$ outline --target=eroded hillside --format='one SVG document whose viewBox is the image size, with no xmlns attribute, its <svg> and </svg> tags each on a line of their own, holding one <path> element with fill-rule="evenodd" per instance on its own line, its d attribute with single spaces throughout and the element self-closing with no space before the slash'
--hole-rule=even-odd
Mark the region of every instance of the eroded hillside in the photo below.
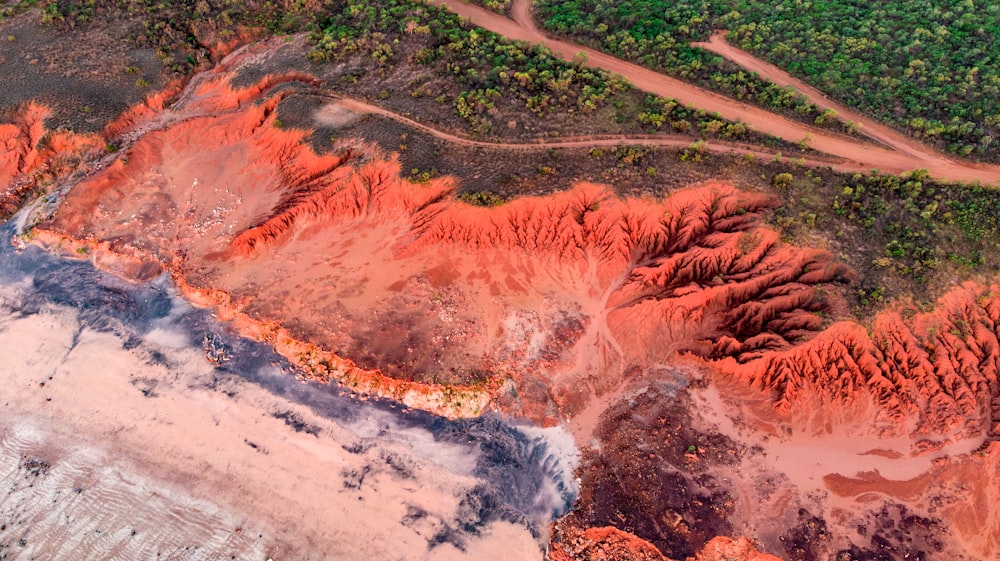
<svg viewBox="0 0 1000 561">
<path fill-rule="evenodd" d="M 320 80 L 304 73 L 269 75 L 244 88 L 233 86 L 232 77 L 267 48 L 260 46 L 240 52 L 182 89 L 151 97 L 105 130 L 119 152 L 104 155 L 30 234 L 43 243 L 137 282 L 168 273 L 187 298 L 214 309 L 242 333 L 271 343 L 310 376 L 340 382 L 347 391 L 383 397 L 449 416 L 474 416 L 490 410 L 547 424 L 567 423 L 588 452 L 582 466 L 579 508 L 557 526 L 552 558 L 598 558 L 597 549 L 617 555 L 767 559 L 758 548 L 792 558 L 815 559 L 842 553 L 875 560 L 883 542 L 900 551 L 960 547 L 976 556 L 995 552 L 997 477 L 991 470 L 961 488 L 957 483 L 993 459 L 1000 303 L 995 287 L 970 282 L 945 294 L 932 311 L 916 311 L 900 304 L 864 324 L 850 317 L 840 288 L 855 275 L 829 251 L 790 244 L 764 219 L 781 202 L 775 195 L 713 182 L 675 191 L 662 198 L 621 198 L 609 187 L 582 182 L 567 190 L 484 208 L 458 201 L 455 177 L 404 178 L 397 155 L 354 137 L 337 138 L 329 151 L 315 152 L 306 130 L 286 128 L 276 116 L 282 103 L 304 94 L 329 98 L 312 119 L 349 115 L 353 106 L 316 88 Z M 46 133 L 42 108 L 28 105 L 18 121 L 0 128 L 5 143 L 0 177 L 9 185 L 41 185 L 35 169 L 60 177 L 59 167 L 89 147 L 102 147 L 91 138 Z M 875 530 L 856 536 L 849 530 L 879 519 L 883 510 L 906 524 L 906 532 Z M 722 537 L 759 534 L 761 544 Z"/>
</svg>

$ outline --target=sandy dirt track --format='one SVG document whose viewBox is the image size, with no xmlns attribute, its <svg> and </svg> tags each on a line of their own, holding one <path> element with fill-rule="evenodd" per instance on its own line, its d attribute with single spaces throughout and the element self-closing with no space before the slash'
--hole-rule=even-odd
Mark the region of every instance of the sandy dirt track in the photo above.
<svg viewBox="0 0 1000 561">
<path fill-rule="evenodd" d="M 601 146 L 619 146 L 625 144 L 635 144 L 671 148 L 683 148 L 691 146 L 694 141 L 690 136 L 676 135 L 618 135 L 565 137 L 560 140 L 542 140 L 532 143 L 521 143 L 480 141 L 446 132 L 419 122 L 394 112 L 351 97 L 337 97 L 332 106 L 357 114 L 367 114 L 385 117 L 426 133 L 434 137 L 457 145 L 516 151 L 529 150 L 546 150 L 554 148 L 587 148 Z M 757 149 L 747 145 L 722 141 L 704 142 L 701 149 L 711 152 L 745 155 L 752 155 L 756 158 L 773 158 L 780 152 Z M 836 170 L 849 172 L 864 171 L 868 169 L 843 159 L 827 159 L 810 157 L 797 160 L 810 167 L 829 167 Z"/>
<path fill-rule="evenodd" d="M 888 145 L 891 149 L 875 147 L 813 127 L 789 120 L 765 110 L 717 94 L 579 44 L 553 38 L 540 31 L 530 15 L 530 0 L 514 0 L 512 8 L 513 20 L 461 0 L 429 0 L 434 4 L 441 5 L 468 19 L 474 24 L 512 39 L 542 44 L 568 60 L 579 53 L 586 53 L 586 65 L 621 75 L 640 90 L 677 100 L 720 115 L 727 119 L 747 123 L 754 130 L 794 142 L 808 138 L 808 145 L 813 149 L 851 161 L 860 169 L 896 173 L 916 169 L 927 169 L 934 178 L 952 181 L 994 183 L 1000 181 L 1000 167 L 966 162 L 943 155 L 869 119 L 856 119 L 864 125 L 863 132 Z M 820 107 L 833 107 L 829 101 L 813 88 L 799 90 Z M 781 71 L 772 67 L 775 72 L 764 75 L 780 84 L 789 83 L 790 77 L 780 78 Z M 744 52 L 740 57 L 732 57 L 740 65 L 752 57 Z M 837 111 L 846 117 L 848 112 Z"/>
<path fill-rule="evenodd" d="M 725 29 L 714 33 L 708 42 L 693 43 L 693 45 L 716 53 L 745 68 L 781 86 L 790 86 L 805 96 L 813 103 L 822 109 L 832 109 L 837 112 L 839 118 L 862 124 L 863 134 L 897 150 L 921 158 L 929 149 L 898 132 L 834 100 L 819 90 L 792 76 L 778 67 L 760 59 L 727 42 Z"/>
</svg>

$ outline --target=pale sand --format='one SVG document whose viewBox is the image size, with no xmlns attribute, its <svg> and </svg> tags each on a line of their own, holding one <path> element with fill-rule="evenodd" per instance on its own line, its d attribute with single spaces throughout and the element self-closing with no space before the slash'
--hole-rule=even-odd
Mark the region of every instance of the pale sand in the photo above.
<svg viewBox="0 0 1000 561">
<path fill-rule="evenodd" d="M 428 541 L 445 523 L 454 527 L 457 504 L 477 480 L 468 474 L 475 461 L 465 449 L 422 439 L 419 428 L 397 438 L 373 437 L 389 425 L 375 411 L 352 427 L 339 425 L 240 378 L 224 375 L 213 384 L 213 368 L 166 325 L 154 327 L 143 346 L 127 351 L 116 336 L 78 328 L 75 310 L 52 306 L 35 315 L 22 316 L 9 312 L 14 290 L 5 287 L 0 294 L 0 382 L 0 483 L 0 518 L 7 522 L 0 539 L 13 558 L 78 559 L 150 559 L 161 553 L 172 559 L 442 559 L 540 559 L 539 545 L 524 526 L 493 522 L 478 536 L 464 535 L 464 552 L 447 543 L 429 549 Z M 270 413 L 289 410 L 320 430 L 318 436 L 295 431 Z M 368 471 L 359 489 L 346 487 L 344 473 Z M 385 463 L 390 453 L 413 475 L 406 478 Z M 148 347 L 164 354 L 170 367 L 150 364 Z M 39 459 L 52 466 L 34 476 L 30 459 Z M 354 455 L 342 447 L 360 442 L 370 446 Z M 417 509 L 427 516 L 406 518 Z"/>
</svg>

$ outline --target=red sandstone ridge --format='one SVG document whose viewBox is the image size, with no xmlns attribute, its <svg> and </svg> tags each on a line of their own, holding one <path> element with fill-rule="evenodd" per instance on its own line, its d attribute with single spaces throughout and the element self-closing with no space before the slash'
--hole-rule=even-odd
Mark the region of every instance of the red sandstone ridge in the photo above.
<svg viewBox="0 0 1000 561">
<path fill-rule="evenodd" d="M 16 175 L 27 172 L 38 164 L 39 158 L 38 146 L 45 132 L 44 119 L 51 114 L 46 108 L 37 104 L 31 103 L 22 107 L 17 115 L 15 122 L 0 125 L 0 149 L 0 187 L 7 188 Z"/>
<path fill-rule="evenodd" d="M 561 527 L 558 537 L 551 544 L 548 559 L 552 561 L 672 561 L 647 541 L 612 527 L 589 528 L 583 531 L 577 528 Z M 735 540 L 720 535 L 708 542 L 700 552 L 690 559 L 694 561 L 782 561 L 779 557 L 759 552 L 747 538 L 741 537 Z"/>
<path fill-rule="evenodd" d="M 398 380 L 462 387 L 512 378 L 518 398 L 506 404 L 531 417 L 552 419 L 580 411 L 589 399 L 619 385 L 626 376 L 669 360 L 679 351 L 747 360 L 791 347 L 822 329 L 819 313 L 836 309 L 837 303 L 817 288 L 849 274 L 822 251 L 787 246 L 760 218 L 777 200 L 719 184 L 678 192 L 663 201 L 618 198 L 606 188 L 584 184 L 562 194 L 517 200 L 498 208 L 477 208 L 454 201 L 454 181 L 447 177 L 416 185 L 400 178 L 398 163 L 369 146 L 345 141 L 331 154 L 315 154 L 305 142 L 305 132 L 280 130 L 272 122 L 277 103 L 295 90 L 286 86 L 272 96 L 275 85 L 285 82 L 311 83 L 308 76 L 269 77 L 247 89 L 232 91 L 222 69 L 189 86 L 159 129 L 145 134 L 111 166 L 78 185 L 43 230 L 83 241 L 99 253 L 98 262 L 127 276 L 144 277 L 169 269 L 188 290 L 220 294 L 210 300 L 255 323 L 280 325 L 293 340 L 313 342 L 330 354 L 312 364 L 316 370 L 381 372 L 371 389 Z M 475 414 L 485 402 L 466 396 L 462 409 Z"/>
<path fill-rule="evenodd" d="M 210 300 L 251 323 L 281 327 L 289 340 L 314 342 L 324 358 L 311 358 L 316 372 L 379 372 L 363 386 L 374 392 L 397 380 L 456 388 L 478 383 L 477 398 L 466 397 L 461 410 L 476 413 L 506 378 L 504 406 L 534 418 L 551 420 L 581 412 L 589 400 L 682 353 L 692 354 L 772 395 L 780 411 L 790 412 L 801 394 L 817 393 L 832 403 L 871 395 L 890 427 L 917 417 L 919 434 L 991 430 L 997 389 L 997 299 L 992 290 L 966 286 L 943 298 L 940 311 L 904 321 L 897 311 L 879 316 L 870 338 L 862 326 L 844 321 L 827 328 L 824 317 L 841 305 L 822 285 L 850 277 L 824 251 L 788 246 L 760 218 L 776 201 L 769 196 L 717 185 L 676 192 L 663 201 L 618 198 L 605 188 L 584 183 L 565 193 L 517 200 L 497 208 L 478 208 L 455 202 L 453 180 L 444 177 L 418 186 L 400 178 L 398 163 L 372 147 L 345 141 L 331 154 L 316 154 L 305 144 L 305 133 L 273 127 L 273 113 L 282 96 L 295 95 L 293 86 L 271 95 L 277 83 L 314 84 L 309 76 L 277 76 L 236 92 L 229 87 L 227 69 L 239 64 L 238 56 L 187 89 L 164 128 L 144 134 L 117 162 L 75 188 L 47 228 L 59 236 L 84 240 L 98 252 L 101 265 L 140 279 L 169 269 L 189 291 L 216 294 Z"/>
<path fill-rule="evenodd" d="M 164 111 L 169 102 L 177 96 L 181 90 L 183 85 L 182 81 L 178 80 L 169 84 L 164 88 L 147 96 L 142 102 L 130 108 L 113 121 L 104 127 L 104 135 L 109 138 L 114 138 L 135 127 L 139 124 Z"/>
<path fill-rule="evenodd" d="M 418 185 L 401 178 L 398 161 L 374 147 L 346 139 L 325 155 L 312 152 L 305 133 L 274 126 L 278 103 L 316 80 L 300 75 L 269 77 L 247 89 L 233 90 L 227 83 L 238 56 L 189 85 L 169 110 L 155 98 L 119 123 L 138 139 L 113 163 L 75 186 L 57 213 L 37 231 L 39 240 L 90 254 L 98 265 L 131 279 L 147 279 L 167 270 L 191 301 L 214 308 L 246 335 L 267 341 L 315 376 L 336 379 L 352 390 L 385 396 L 444 415 L 478 415 L 491 402 L 513 413 L 551 422 L 585 413 L 590 402 L 638 379 L 651 380 L 681 354 L 763 391 L 785 415 L 813 404 L 817 394 L 832 410 L 849 401 L 875 400 L 887 428 L 947 439 L 993 428 L 999 307 L 996 291 L 968 284 L 946 295 L 934 313 L 910 313 L 901 308 L 881 315 L 870 329 L 848 321 L 829 324 L 843 304 L 826 285 L 851 278 L 849 272 L 824 251 L 786 245 L 762 218 L 778 201 L 768 195 L 741 191 L 727 185 L 707 185 L 673 193 L 663 200 L 618 198 L 610 189 L 586 183 L 554 195 L 518 199 L 495 209 L 474 207 L 455 201 L 455 179 L 443 177 Z M 604 526 L 615 521 L 602 520 L 568 537 L 552 553 L 593 559 L 660 558 L 647 542 Z M 769 559 L 745 541 L 714 538 L 727 530 L 704 529 L 686 552 L 700 559 Z M 996 521 L 987 504 L 949 514 L 967 518 L 970 533 Z M 629 477 L 622 504 L 651 489 L 642 471 Z M 836 481 L 860 489 L 883 480 L 846 474 Z M 39 146 L 33 127 L 21 128 L 16 146 Z M 626 434 L 614 426 L 630 451 L 645 433 Z M 10 158 L 20 166 L 32 159 L 31 149 Z M 997 489 L 991 478 L 979 495 L 993 497 Z M 629 418 L 643 414 L 624 400 Z M 642 454 L 647 462 L 661 464 L 660 455 Z M 927 439 L 916 448 L 940 445 Z"/>
<path fill-rule="evenodd" d="M 0 123 L 0 215 L 8 215 L 18 209 L 23 199 L 34 187 L 40 173 L 47 172 L 54 176 L 72 159 L 84 151 L 102 146 L 101 140 L 97 136 L 47 131 L 44 122 L 50 115 L 49 109 L 36 103 L 27 103 L 19 109 L 11 123 Z"/>
<path fill-rule="evenodd" d="M 207 47 L 213 59 L 221 59 L 236 50 L 239 46 L 244 45 L 260 38 L 262 34 L 261 30 L 256 30 L 237 25 L 233 26 L 223 26 L 213 20 L 190 23 L 199 44 Z"/>
<path fill-rule="evenodd" d="M 782 561 L 778 557 L 757 551 L 752 542 L 745 537 L 741 537 L 734 540 L 729 538 L 720 536 L 713 539 L 695 556 L 695 561 Z"/>
<path fill-rule="evenodd" d="M 573 527 L 561 527 L 559 534 L 551 543 L 548 558 L 552 561 L 670 561 L 660 551 L 647 541 L 612 527 L 591 528 L 583 530 Z"/>
<path fill-rule="evenodd" d="M 977 436 L 987 432 L 995 436 L 1000 432 L 1000 385 L 997 378 L 1000 365 L 1000 287 L 967 283 L 944 294 L 933 312 L 918 312 L 902 306 L 880 314 L 869 329 L 852 322 L 840 322 L 810 341 L 799 346 L 741 362 L 730 358 L 716 363 L 721 369 L 773 394 L 779 408 L 786 411 L 794 407 L 800 393 L 816 394 L 829 404 L 840 404 L 868 396 L 875 401 L 884 427 L 897 430 L 905 425 L 900 422 L 911 417 L 917 419 L 915 435 Z"/>
</svg>

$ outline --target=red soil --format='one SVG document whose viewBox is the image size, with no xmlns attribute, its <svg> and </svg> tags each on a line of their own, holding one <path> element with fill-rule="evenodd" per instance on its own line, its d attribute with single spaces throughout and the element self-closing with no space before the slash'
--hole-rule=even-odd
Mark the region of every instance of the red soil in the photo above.
<svg viewBox="0 0 1000 561">
<path fill-rule="evenodd" d="M 960 537 L 964 544 L 984 559 L 995 556 L 1000 547 L 1000 444 L 991 443 L 986 449 L 973 455 L 967 460 L 946 466 L 929 486 L 929 490 L 959 489 L 965 494 L 957 500 L 943 500 L 943 516 L 948 523 L 948 527 Z M 946 493 L 940 493 L 947 498 Z"/>
<path fill-rule="evenodd" d="M 0 139 L 2 151 L 0 155 L 0 185 L 4 188 L 8 187 L 15 176 L 28 171 L 36 166 L 39 160 L 38 146 L 45 132 L 44 119 L 50 114 L 47 109 L 34 103 L 25 105 L 17 116 L 16 122 L 0 125 Z"/>
<path fill-rule="evenodd" d="M 211 298 L 256 321 L 283 326 L 293 339 L 312 342 L 392 379 L 467 385 L 475 380 L 513 378 L 519 397 L 503 404 L 531 417 L 554 419 L 579 414 L 592 397 L 604 394 L 631 376 L 686 351 L 771 394 L 779 410 L 787 413 L 803 391 L 839 405 L 859 393 L 873 395 L 890 427 L 915 416 L 917 434 L 968 436 L 994 429 L 992 411 L 1000 389 L 997 381 L 999 301 L 993 289 L 966 285 L 945 295 L 937 311 L 903 318 L 897 310 L 878 316 L 870 337 L 862 325 L 842 321 L 826 329 L 824 316 L 841 312 L 841 302 L 821 285 L 851 276 L 824 251 L 788 246 L 760 218 L 776 201 L 768 196 L 714 184 L 675 193 L 663 201 L 619 199 L 605 188 L 586 184 L 544 198 L 523 198 L 497 208 L 477 208 L 456 202 L 450 177 L 415 186 L 400 177 L 397 163 L 365 145 L 344 143 L 336 153 L 318 155 L 304 144 L 304 132 L 278 130 L 271 121 L 279 96 L 267 95 L 276 83 L 313 80 L 305 76 L 272 77 L 251 88 L 232 92 L 222 73 L 191 88 L 172 126 L 146 134 L 118 161 L 74 189 L 47 228 L 66 236 L 90 241 L 107 267 L 116 267 L 106 254 L 132 256 L 117 266 L 127 276 L 149 277 L 166 268 L 193 288 L 227 295 Z M 20 129 L 35 147 L 41 129 L 37 118 Z M 28 149 L 12 160 L 28 167 L 37 156 Z"/>
<path fill-rule="evenodd" d="M 631 376 L 685 351 L 772 395 L 780 412 L 789 413 L 800 394 L 817 394 L 827 403 L 840 405 L 862 393 L 875 399 L 890 430 L 901 430 L 901 420 L 917 418 L 916 434 L 965 436 L 992 430 L 997 391 L 997 300 L 992 290 L 967 285 L 946 295 L 938 311 L 904 319 L 895 311 L 878 317 L 871 336 L 857 323 L 840 322 L 825 330 L 825 315 L 839 312 L 839 301 L 818 286 L 850 276 L 823 251 L 786 246 L 759 218 L 776 200 L 724 186 L 706 186 L 674 194 L 664 201 L 618 199 L 604 188 L 588 184 L 550 197 L 522 199 L 496 209 L 476 208 L 454 202 L 452 180 L 445 178 L 414 186 L 399 177 L 398 164 L 370 147 L 345 142 L 335 154 L 316 155 L 304 144 L 304 133 L 272 127 L 275 106 L 291 89 L 269 95 L 276 84 L 316 81 L 305 74 L 271 77 L 239 92 L 226 86 L 234 58 L 190 85 L 162 129 L 146 134 L 110 167 L 75 188 L 48 228 L 66 237 L 88 240 L 102 265 L 132 278 L 147 278 L 167 268 L 190 290 L 209 291 L 211 303 L 232 308 L 230 315 L 286 329 L 290 339 L 311 342 L 356 362 L 325 357 L 334 372 L 381 372 L 391 379 L 466 385 L 475 380 L 513 378 L 519 399 L 502 399 L 503 405 L 535 418 L 555 419 L 579 414 L 593 396 L 603 395 Z M 96 138 L 44 133 L 45 108 L 29 104 L 15 123 L 0 126 L 4 204 L 13 205 L 31 172 L 48 165 L 54 156 L 98 144 Z M 180 95 L 171 87 L 107 127 L 109 134 L 135 129 L 165 113 L 164 100 Z M 473 412 L 485 404 L 486 395 L 476 393 Z"/>
<path fill-rule="evenodd" d="M 466 385 L 478 380 L 512 378 L 520 398 L 507 404 L 530 417 L 553 419 L 580 411 L 592 395 L 601 395 L 627 377 L 687 349 L 708 357 L 750 357 L 785 348 L 819 330 L 823 321 L 816 313 L 836 309 L 816 287 L 848 275 L 826 252 L 789 247 L 760 218 L 777 200 L 715 184 L 675 194 L 663 202 L 619 199 L 605 188 L 586 184 L 550 197 L 522 199 L 498 208 L 477 208 L 456 202 L 450 177 L 415 186 L 399 177 L 399 165 L 368 146 L 345 143 L 336 153 L 317 155 L 304 144 L 304 132 L 278 130 L 272 116 L 280 97 L 266 95 L 275 84 L 309 77 L 281 76 L 241 91 L 230 91 L 221 72 L 215 79 L 191 86 L 169 126 L 146 134 L 108 168 L 77 186 L 45 229 L 90 243 L 105 266 L 141 279 L 168 269 L 186 286 L 227 296 L 211 298 L 258 322 L 281 324 L 294 339 L 311 341 L 387 378 Z M 128 256 L 129 262 L 114 264 L 108 254 Z"/>
<path fill-rule="evenodd" d="M 720 536 L 710 541 L 695 558 L 695 561 L 782 561 L 777 557 L 764 553 L 758 552 L 749 539 L 741 537 L 734 540 L 729 538 Z"/>
<path fill-rule="evenodd" d="M 355 114 L 373 114 L 397 121 L 409 127 L 456 145 L 471 146 L 510 151 L 545 150 L 556 148 L 589 148 L 601 146 L 618 147 L 625 143 L 672 148 L 685 148 L 691 146 L 691 136 L 664 133 L 640 135 L 606 135 L 562 136 L 557 140 L 547 138 L 525 143 L 482 141 L 446 132 L 361 100 L 349 98 L 341 98 L 329 107 L 337 112 Z M 781 154 L 777 152 L 742 144 L 715 140 L 702 146 L 704 150 L 716 153 L 744 155 L 751 155 L 757 158 L 770 159 Z M 866 172 L 871 170 L 841 159 L 820 156 L 796 159 L 804 166 L 827 168 L 845 172 Z"/>
<path fill-rule="evenodd" d="M 590 528 L 583 530 L 573 527 L 560 527 L 558 536 L 552 542 L 548 557 L 552 561 L 571 561 L 576 560 L 599 561 L 670 561 L 659 550 L 647 541 L 613 527 Z"/>
<path fill-rule="evenodd" d="M 912 504 L 924 504 L 941 505 L 931 511 L 944 522 L 949 531 L 968 552 L 981 559 L 994 558 L 1000 544 L 1000 512 L 997 506 L 1000 499 L 1000 444 L 994 442 L 975 454 L 955 459 L 940 460 L 937 467 L 913 479 L 898 481 L 887 479 L 877 472 L 861 472 L 852 477 L 835 474 L 825 475 L 824 480 L 830 490 L 838 496 L 852 498 L 858 503 L 881 501 L 888 497 Z"/>
<path fill-rule="evenodd" d="M 144 122 L 163 111 L 170 101 L 178 95 L 182 88 L 183 82 L 178 80 L 169 84 L 163 89 L 148 95 L 142 103 L 130 108 L 113 121 L 105 126 L 104 133 L 108 138 L 114 138 L 133 128 L 139 123 Z"/>
<path fill-rule="evenodd" d="M 806 406 L 832 413 L 855 401 L 875 400 L 880 431 L 917 436 L 914 452 L 937 449 L 954 440 L 994 430 L 1000 310 L 997 288 L 964 285 L 943 296 L 935 312 L 912 312 L 902 307 L 879 315 L 870 329 L 848 320 L 829 324 L 844 306 L 827 284 L 850 279 L 850 272 L 824 251 L 787 245 L 761 218 L 778 200 L 723 185 L 706 185 L 677 192 L 663 200 L 618 198 L 608 189 L 587 183 L 547 197 L 523 198 L 493 209 L 457 203 L 451 177 L 414 185 L 401 178 L 396 159 L 360 142 L 343 141 L 329 154 L 314 154 L 303 133 L 274 127 L 275 107 L 296 88 L 272 89 L 284 81 L 312 83 L 310 76 L 273 76 L 248 89 L 232 91 L 225 64 L 182 91 L 171 110 L 159 110 L 155 99 L 123 121 L 120 129 L 142 135 L 109 166 L 76 185 L 56 214 L 36 231 L 41 241 L 90 252 L 98 265 L 138 281 L 168 271 L 188 298 L 216 309 L 246 334 L 265 340 L 317 377 L 337 379 L 354 391 L 384 396 L 446 415 L 476 415 L 492 402 L 510 413 L 548 422 L 576 417 L 598 398 L 609 399 L 630 382 L 687 353 L 736 384 L 759 389 L 787 419 Z M 4 169 L 12 176 L 38 166 L 44 118 L 37 111 L 20 126 L 5 128 Z M 612 560 L 622 549 L 657 559 L 645 542 L 613 530 L 580 530 L 580 550 L 564 554 Z M 973 469 L 962 464 L 911 484 L 922 489 L 887 485 L 875 475 L 840 474 L 827 483 L 852 495 L 880 486 L 919 496 L 939 481 L 958 481 Z M 953 507 L 945 513 L 969 532 L 996 523 L 997 516 L 979 500 L 969 508 Z M 767 559 L 743 541 L 712 540 L 702 554 L 704 559 Z M 997 477 L 977 481 L 976 497 L 996 498 Z M 976 547 L 992 552 L 994 531 Z"/>
<path fill-rule="evenodd" d="M 83 152 L 103 145 L 99 137 L 62 132 L 51 132 L 46 130 L 44 122 L 50 115 L 49 109 L 36 103 L 28 103 L 21 107 L 11 123 L 0 123 L 0 215 L 9 215 L 20 207 L 23 200 L 36 186 L 42 176 L 53 177 L 68 167 L 69 162 Z"/>
<path fill-rule="evenodd" d="M 830 406 L 839 407 L 861 395 L 872 395 L 878 406 L 879 424 L 891 431 L 904 429 L 906 420 L 916 418 L 915 435 L 966 437 L 1000 433 L 1000 385 L 997 378 L 1000 365 L 1000 300 L 997 286 L 984 287 L 968 283 L 945 293 L 933 312 L 918 312 L 903 306 L 880 314 L 869 330 L 854 322 L 839 322 L 808 342 L 793 348 L 771 352 L 764 356 L 747 356 L 718 361 L 716 365 L 724 371 L 772 394 L 779 411 L 790 411 L 800 393 L 818 394 Z M 920 443 L 920 447 L 935 447 L 929 439 Z"/>
<path fill-rule="evenodd" d="M 552 561 L 671 561 L 647 541 L 613 527 L 590 528 L 585 530 L 564 526 L 559 528 L 559 535 L 551 544 L 548 558 Z M 694 557 L 694 561 L 782 561 L 777 557 L 759 552 L 747 538 L 743 537 L 734 540 L 723 536 L 719 536 L 709 541 L 701 551 Z"/>
</svg>

